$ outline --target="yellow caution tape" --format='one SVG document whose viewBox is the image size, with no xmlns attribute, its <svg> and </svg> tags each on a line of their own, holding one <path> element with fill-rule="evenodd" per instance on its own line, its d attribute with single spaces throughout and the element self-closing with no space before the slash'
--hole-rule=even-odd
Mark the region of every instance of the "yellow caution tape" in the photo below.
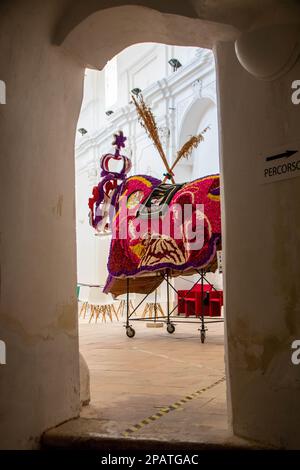
<svg viewBox="0 0 300 470">
<path fill-rule="evenodd" d="M 182 407 L 182 405 L 188 402 L 193 399 L 198 398 L 201 394 L 210 389 L 225 381 L 225 377 L 223 377 L 218 380 L 210 385 L 199 390 L 189 395 L 188 395 L 172 404 L 170 406 L 161 408 L 157 413 L 146 418 L 140 421 L 139 423 L 135 424 L 127 429 L 122 433 L 124 437 L 128 437 L 135 432 L 140 430 L 143 427 L 153 422 L 162 417 L 166 414 L 172 411 L 177 410 Z"/>
</svg>

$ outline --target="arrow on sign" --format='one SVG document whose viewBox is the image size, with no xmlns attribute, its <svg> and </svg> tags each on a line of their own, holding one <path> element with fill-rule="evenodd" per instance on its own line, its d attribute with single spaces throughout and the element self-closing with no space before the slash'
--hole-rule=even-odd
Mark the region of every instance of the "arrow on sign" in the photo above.
<svg viewBox="0 0 300 470">
<path fill-rule="evenodd" d="M 287 150 L 286 152 L 272 156 L 266 158 L 266 161 L 271 161 L 283 158 L 288 158 L 298 152 L 298 150 Z"/>
</svg>

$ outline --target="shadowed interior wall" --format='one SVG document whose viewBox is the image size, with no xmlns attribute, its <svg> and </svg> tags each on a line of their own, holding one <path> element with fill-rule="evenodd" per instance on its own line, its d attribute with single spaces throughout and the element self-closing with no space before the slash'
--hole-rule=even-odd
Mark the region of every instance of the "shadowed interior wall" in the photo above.
<svg viewBox="0 0 300 470">
<path fill-rule="evenodd" d="M 299 209 L 300 191 L 299 178 L 261 185 L 258 178 L 259 158 L 272 154 L 272 149 L 299 141 L 300 107 L 291 103 L 291 83 L 300 76 L 300 62 L 283 78 L 270 82 L 259 81 L 250 76 L 237 61 L 233 44 L 224 42 L 216 47 L 217 69 L 218 78 L 223 182 L 224 186 L 225 228 L 224 232 L 226 247 L 225 275 L 228 357 L 232 409 L 233 429 L 239 435 L 284 447 L 299 447 L 300 393 L 299 368 L 291 363 L 291 342 L 300 337 L 300 294 L 299 245 L 300 228 Z"/>
<path fill-rule="evenodd" d="M 51 26 L 58 14 L 59 2 L 3 2 L 0 11 L 0 74 L 7 86 L 7 104 L 0 106 L 1 145 L 1 299 L 0 336 L 7 344 L 7 364 L 0 367 L 0 448 L 25 448 L 36 447 L 41 431 L 79 414 L 79 373 L 76 286 L 76 270 L 74 168 L 74 148 L 75 130 L 81 102 L 84 69 L 49 42 Z"/>
</svg>

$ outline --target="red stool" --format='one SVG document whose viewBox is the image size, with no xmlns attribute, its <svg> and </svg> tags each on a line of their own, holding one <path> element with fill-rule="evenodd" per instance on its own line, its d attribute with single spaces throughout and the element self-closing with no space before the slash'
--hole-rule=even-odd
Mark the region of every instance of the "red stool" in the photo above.
<svg viewBox="0 0 300 470">
<path fill-rule="evenodd" d="M 223 304 L 223 291 L 211 291 L 209 295 L 210 295 L 209 302 L 209 315 L 210 317 L 214 317 L 221 316 L 221 307 Z"/>
<path fill-rule="evenodd" d="M 196 293 L 196 292 L 191 291 L 185 299 L 184 298 L 185 304 L 185 316 L 188 317 L 191 315 L 196 315 L 197 317 L 198 311 L 198 299 Z"/>
<path fill-rule="evenodd" d="M 179 290 L 177 296 L 178 314 L 185 314 L 185 295 L 187 295 L 188 291 L 186 290 Z"/>
</svg>

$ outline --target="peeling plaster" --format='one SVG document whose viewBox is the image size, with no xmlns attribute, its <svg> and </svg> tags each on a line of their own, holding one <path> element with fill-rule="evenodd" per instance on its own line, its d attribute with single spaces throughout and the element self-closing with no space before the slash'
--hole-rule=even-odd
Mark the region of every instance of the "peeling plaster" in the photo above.
<svg viewBox="0 0 300 470">
<path fill-rule="evenodd" d="M 291 265 L 290 261 L 290 254 L 292 249 L 297 259 L 298 236 L 300 229 L 299 220 L 290 218 L 290 206 L 289 199 L 292 195 L 287 194 L 284 200 L 279 192 L 277 198 L 277 202 L 275 205 L 275 212 L 273 218 L 273 235 L 274 237 L 273 242 L 274 246 L 272 263 L 275 281 L 274 284 L 278 290 L 277 295 L 284 299 L 284 303 L 282 307 L 285 321 L 285 325 L 290 335 L 295 336 L 300 330 L 300 296 L 298 287 L 300 279 L 299 270 L 297 264 Z"/>
<path fill-rule="evenodd" d="M 21 337 L 25 344 L 30 345 L 34 345 L 41 341 L 47 341 L 54 340 L 57 334 L 58 333 L 62 333 L 72 338 L 77 338 L 77 315 L 76 304 L 71 303 L 69 304 L 64 304 L 57 307 L 55 319 L 52 323 L 44 327 L 42 332 L 38 334 L 33 334 L 24 327 L 22 320 L 13 317 L 12 315 L 6 314 L 1 314 L 2 326 L 3 330 L 5 325 L 7 329 Z"/>
<path fill-rule="evenodd" d="M 57 311 L 58 315 L 57 324 L 57 329 L 62 330 L 67 333 L 67 332 L 74 331 L 74 336 L 77 329 L 77 316 L 74 312 L 74 303 L 70 303 L 72 304 L 66 304 L 59 306 Z M 75 306 L 75 312 L 76 310 L 76 304 Z"/>
<path fill-rule="evenodd" d="M 290 335 L 286 333 L 280 338 L 275 335 L 260 335 L 251 333 L 250 325 L 246 315 L 245 318 L 238 318 L 235 326 L 231 331 L 229 337 L 229 348 L 233 354 L 238 353 L 240 367 L 249 371 L 259 371 L 265 375 L 273 359 L 277 354 L 281 354 L 289 350 L 292 339 Z M 249 342 L 249 337 L 251 338 L 251 342 Z"/>
</svg>

